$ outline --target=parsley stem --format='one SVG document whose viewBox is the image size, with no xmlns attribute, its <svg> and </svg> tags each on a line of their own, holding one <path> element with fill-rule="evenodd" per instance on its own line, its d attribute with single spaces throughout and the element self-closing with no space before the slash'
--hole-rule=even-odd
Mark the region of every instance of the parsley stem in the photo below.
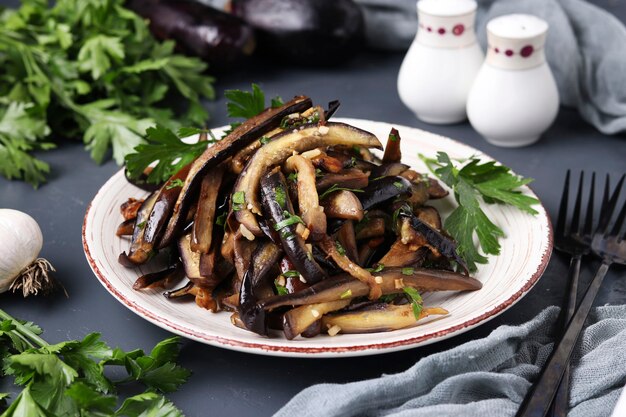
<svg viewBox="0 0 626 417">
<path fill-rule="evenodd" d="M 50 345 L 43 339 L 31 331 L 23 325 L 17 320 L 1 309 L 0 310 L 0 319 L 7 320 L 11 321 L 15 327 L 17 331 L 16 333 L 21 337 L 30 339 L 33 342 L 39 345 L 39 347 L 48 346 Z M 30 341 L 28 344 L 33 345 Z"/>
</svg>

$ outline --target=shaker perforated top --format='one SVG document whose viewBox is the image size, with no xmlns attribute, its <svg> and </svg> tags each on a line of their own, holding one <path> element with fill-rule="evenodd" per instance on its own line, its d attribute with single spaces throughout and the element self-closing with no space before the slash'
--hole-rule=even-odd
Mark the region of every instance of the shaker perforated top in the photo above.
<svg viewBox="0 0 626 417">
<path fill-rule="evenodd" d="M 514 70 L 521 70 L 535 67 L 545 62 L 544 46 L 549 26 L 545 21 L 535 16 L 526 14 L 509 14 L 492 19 L 487 25 L 487 36 L 488 40 L 487 63 L 501 69 Z"/>
<path fill-rule="evenodd" d="M 474 12 L 477 7 L 477 3 L 473 0 L 420 0 L 418 3 L 418 12 L 425 13 L 434 16 L 459 16 Z"/>
</svg>

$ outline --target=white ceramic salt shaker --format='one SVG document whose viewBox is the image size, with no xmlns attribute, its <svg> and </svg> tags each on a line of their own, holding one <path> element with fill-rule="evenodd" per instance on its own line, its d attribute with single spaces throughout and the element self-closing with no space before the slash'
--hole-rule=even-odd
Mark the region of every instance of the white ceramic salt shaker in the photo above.
<svg viewBox="0 0 626 417">
<path fill-rule="evenodd" d="M 492 144 L 505 147 L 518 147 L 528 145 L 537 141 L 542 133 L 550 126 L 556 117 L 559 105 L 559 98 L 556 84 L 545 58 L 544 48 L 548 27 L 546 22 L 532 15 L 512 14 L 492 19 L 487 25 L 488 49 L 486 59 L 473 84 L 467 103 L 467 114 L 472 126 Z"/>
<path fill-rule="evenodd" d="M 401 100 L 422 121 L 438 124 L 454 123 L 466 120 L 466 101 L 473 81 L 483 61 L 484 55 L 476 39 L 474 28 L 476 8 L 475 0 L 421 0 L 417 2 L 418 20 L 418 28 L 416 36 L 400 68 L 398 79 L 398 90 Z"/>
</svg>

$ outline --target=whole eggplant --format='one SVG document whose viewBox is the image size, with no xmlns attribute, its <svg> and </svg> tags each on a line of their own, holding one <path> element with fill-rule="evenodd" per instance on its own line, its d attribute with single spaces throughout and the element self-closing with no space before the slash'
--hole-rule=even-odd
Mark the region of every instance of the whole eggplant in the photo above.
<svg viewBox="0 0 626 417">
<path fill-rule="evenodd" d="M 155 37 L 162 40 L 174 40 L 178 49 L 187 54 L 197 56 L 209 63 L 212 72 L 223 72 L 237 68 L 244 60 L 254 52 L 256 45 L 254 29 L 237 17 L 200 3 L 187 0 L 130 0 L 127 6 L 141 16 L 149 20 L 149 27 Z"/>
<path fill-rule="evenodd" d="M 345 61 L 353 56 L 361 47 L 364 34 L 364 20 L 360 8 L 351 0 L 231 0 L 231 11 L 257 30 L 259 46 L 263 51 L 288 62 L 310 65 L 331 66 Z"/>
</svg>

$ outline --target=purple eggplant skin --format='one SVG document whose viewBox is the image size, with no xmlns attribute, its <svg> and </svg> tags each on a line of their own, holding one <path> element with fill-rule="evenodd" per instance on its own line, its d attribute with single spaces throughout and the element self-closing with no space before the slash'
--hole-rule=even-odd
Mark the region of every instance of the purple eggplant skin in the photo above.
<svg viewBox="0 0 626 417">
<path fill-rule="evenodd" d="M 333 66 L 351 59 L 364 46 L 364 20 L 360 8 L 351 0 L 231 0 L 231 11 L 257 30 L 257 37 L 260 50 L 288 63 L 322 66 Z"/>
<path fill-rule="evenodd" d="M 268 279 L 272 278 L 272 271 L 275 270 L 283 253 L 282 249 L 277 245 L 271 242 L 264 242 L 258 246 L 252 256 L 249 268 L 245 273 L 242 282 L 239 294 L 239 303 L 238 310 L 239 316 L 244 325 L 247 329 L 260 335 L 268 335 L 268 328 L 265 311 L 258 303 L 259 299 L 262 298 L 262 292 L 266 292 L 269 285 Z"/>
<path fill-rule="evenodd" d="M 141 16 L 149 20 L 150 30 L 158 40 L 175 40 L 177 49 L 186 54 L 196 56 L 208 62 L 213 73 L 222 73 L 239 68 L 254 51 L 256 46 L 256 40 L 253 28 L 237 17 L 200 3 L 186 0 L 130 0 L 126 5 Z"/>
<path fill-rule="evenodd" d="M 357 196 L 361 202 L 364 210 L 369 210 L 378 204 L 405 193 L 410 193 L 411 187 L 411 183 L 405 178 L 397 176 L 390 176 L 370 181 L 369 185 L 363 189 L 363 192 L 358 194 Z"/>
<path fill-rule="evenodd" d="M 460 256 L 457 251 L 457 244 L 452 239 L 445 236 L 420 219 L 407 209 L 400 212 L 400 216 L 408 218 L 412 228 L 424 236 L 429 244 L 437 249 L 443 256 L 456 262 L 463 270 L 466 276 L 469 276 L 469 270 L 464 260 Z"/>
<path fill-rule="evenodd" d="M 262 205 L 264 216 L 269 219 L 269 224 L 272 228 L 276 229 L 275 225 L 285 220 L 294 214 L 293 207 L 288 195 L 285 177 L 279 169 L 276 169 L 261 179 L 261 189 Z M 313 284 L 327 278 L 327 274 L 309 253 L 304 240 L 296 231 L 297 224 L 292 224 L 283 227 L 277 230 L 283 248 L 288 258 L 294 265 L 297 271 L 306 279 L 307 283 Z"/>
</svg>

